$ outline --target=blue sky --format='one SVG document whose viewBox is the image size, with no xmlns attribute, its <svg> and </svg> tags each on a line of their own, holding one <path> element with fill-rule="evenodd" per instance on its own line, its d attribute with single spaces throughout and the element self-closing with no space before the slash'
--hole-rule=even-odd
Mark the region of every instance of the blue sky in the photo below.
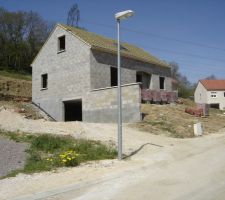
<svg viewBox="0 0 225 200">
<path fill-rule="evenodd" d="M 84 27 L 90 31 L 112 38 L 116 38 L 116 24 L 114 18 L 114 13 L 127 9 L 131 9 L 135 11 L 135 16 L 121 23 L 122 28 L 132 29 L 130 31 L 126 30 L 122 30 L 121 34 L 122 40 L 139 46 L 156 56 L 168 62 L 175 61 L 180 65 L 180 70 L 182 74 L 186 75 L 191 82 L 195 82 L 200 79 L 212 74 L 216 75 L 218 78 L 225 79 L 225 0 L 130 0 L 39 0 L 0 0 L 0 6 L 12 11 L 24 10 L 28 11 L 32 10 L 38 12 L 45 19 L 52 22 L 57 22 L 66 23 L 67 13 L 69 9 L 74 2 L 78 4 L 81 14 L 80 26 Z"/>
</svg>

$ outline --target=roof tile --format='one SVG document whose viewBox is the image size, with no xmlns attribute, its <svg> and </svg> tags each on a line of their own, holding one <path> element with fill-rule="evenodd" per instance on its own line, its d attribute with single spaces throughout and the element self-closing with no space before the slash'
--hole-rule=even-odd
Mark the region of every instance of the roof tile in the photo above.
<svg viewBox="0 0 225 200">
<path fill-rule="evenodd" d="M 206 80 L 200 80 L 200 81 L 204 87 L 208 90 L 225 90 L 225 80 L 210 80 L 204 79 Z"/>
</svg>

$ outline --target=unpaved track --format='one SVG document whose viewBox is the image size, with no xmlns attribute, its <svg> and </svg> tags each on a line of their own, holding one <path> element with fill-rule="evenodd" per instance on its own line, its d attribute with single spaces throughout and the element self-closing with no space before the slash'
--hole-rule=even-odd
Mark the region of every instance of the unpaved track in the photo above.
<svg viewBox="0 0 225 200">
<path fill-rule="evenodd" d="M 198 138 L 188 139 L 176 139 L 153 135 L 131 129 L 124 126 L 124 140 L 125 152 L 129 153 L 139 149 L 139 151 L 125 161 L 110 160 L 108 161 L 95 162 L 70 169 L 60 169 L 57 173 L 49 172 L 40 174 L 28 175 L 20 175 L 15 178 L 6 179 L 0 181 L 0 199 L 3 200 L 15 199 L 26 200 L 40 199 L 45 200 L 70 200 L 74 199 L 85 200 L 100 200 L 119 199 L 123 200 L 150 199 L 168 200 L 172 199 L 177 200 L 187 200 L 191 199 L 198 200 L 224 199 L 225 193 L 225 134 L 220 134 L 210 135 Z M 116 126 L 108 124 L 84 124 L 80 123 L 83 133 L 68 132 L 76 136 L 97 139 L 104 141 L 110 140 L 115 141 L 116 137 Z M 29 123 L 33 123 L 33 121 L 25 121 Z M 52 131 L 55 125 L 51 125 Z M 67 127 L 61 130 L 66 131 Z M 68 126 L 75 125 L 73 123 Z"/>
<path fill-rule="evenodd" d="M 27 154 L 25 151 L 28 147 L 29 145 L 25 143 L 18 143 L 2 137 L 0 137 L 0 178 L 7 175 L 9 172 L 15 170 L 20 169 L 24 167 Z"/>
</svg>

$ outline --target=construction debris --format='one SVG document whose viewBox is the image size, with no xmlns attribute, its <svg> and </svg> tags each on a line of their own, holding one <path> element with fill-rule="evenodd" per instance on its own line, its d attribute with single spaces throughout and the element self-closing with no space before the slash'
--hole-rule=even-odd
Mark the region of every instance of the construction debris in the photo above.
<svg viewBox="0 0 225 200">
<path fill-rule="evenodd" d="M 185 108 L 185 112 L 187 113 L 195 116 L 198 117 L 204 116 L 203 109 L 201 108 Z"/>
</svg>

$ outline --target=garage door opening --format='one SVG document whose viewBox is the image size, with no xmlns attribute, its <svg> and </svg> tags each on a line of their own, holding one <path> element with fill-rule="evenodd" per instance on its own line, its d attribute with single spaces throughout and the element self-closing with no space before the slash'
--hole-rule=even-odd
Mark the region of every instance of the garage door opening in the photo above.
<svg viewBox="0 0 225 200">
<path fill-rule="evenodd" d="M 210 108 L 212 108 L 219 109 L 219 104 L 210 104 Z"/>
<path fill-rule="evenodd" d="M 64 102 L 64 108 L 65 114 L 64 112 L 65 120 L 66 121 L 82 121 L 82 100 L 77 100 L 73 101 L 70 101 Z"/>
</svg>

